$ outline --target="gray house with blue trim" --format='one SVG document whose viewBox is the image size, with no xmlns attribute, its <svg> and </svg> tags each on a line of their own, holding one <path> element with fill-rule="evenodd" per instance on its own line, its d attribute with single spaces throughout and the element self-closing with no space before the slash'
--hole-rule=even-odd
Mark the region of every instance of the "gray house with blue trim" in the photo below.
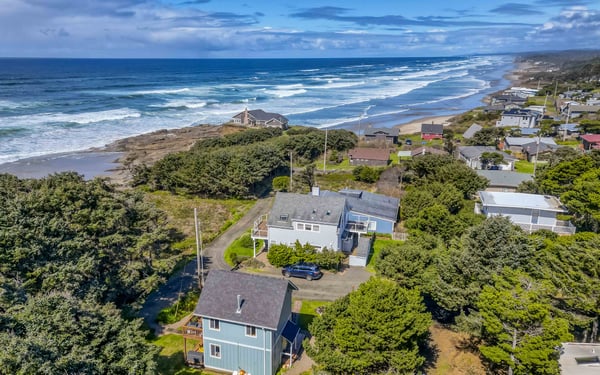
<svg viewBox="0 0 600 375">
<path fill-rule="evenodd" d="M 292 322 L 292 291 L 298 289 L 294 284 L 282 278 L 275 278 L 221 270 L 212 270 L 209 274 L 194 312 L 194 318 L 183 327 L 185 339 L 189 324 L 202 326 L 201 344 L 194 350 L 186 351 L 186 361 L 191 364 L 196 358 L 205 368 L 229 372 L 242 372 L 254 375 L 262 374 L 269 375 L 275 374 L 284 360 L 291 360 L 298 351 L 303 337 L 298 326 Z"/>
<path fill-rule="evenodd" d="M 399 210 L 399 199 L 363 191 L 346 189 L 338 192 L 321 191 L 315 186 L 311 194 L 277 193 L 272 209 L 268 215 L 263 215 L 255 221 L 252 233 L 252 238 L 265 240 L 268 246 L 275 244 L 281 244 L 292 246 L 298 241 L 302 244 L 308 243 L 318 250 L 325 248 L 331 250 L 351 252 L 357 242 L 355 236 L 370 233 L 393 233 Z"/>
</svg>

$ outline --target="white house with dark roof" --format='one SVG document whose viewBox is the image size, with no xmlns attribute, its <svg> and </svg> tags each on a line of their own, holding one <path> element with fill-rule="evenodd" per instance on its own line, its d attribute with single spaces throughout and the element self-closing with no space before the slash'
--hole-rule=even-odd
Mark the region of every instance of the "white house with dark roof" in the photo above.
<svg viewBox="0 0 600 375">
<path fill-rule="evenodd" d="M 383 233 L 392 233 L 397 219 L 399 207 L 399 199 L 357 190 L 343 190 L 339 192 L 321 191 L 314 187 L 312 194 L 277 193 L 270 214 L 262 216 L 255 221 L 252 233 L 253 239 L 262 239 L 266 241 L 268 246 L 276 244 L 294 245 L 297 240 L 302 244 L 308 243 L 317 249 L 326 249 L 348 252 L 352 250 L 356 242 L 356 235 L 376 232 Z"/>
<path fill-rule="evenodd" d="M 254 110 L 250 110 L 246 109 L 232 117 L 232 123 L 248 126 L 273 127 L 287 129 L 288 125 L 288 119 L 282 115 L 276 113 L 272 113 L 266 112 L 260 109 Z"/>
<path fill-rule="evenodd" d="M 275 375 L 283 361 L 292 360 L 300 348 L 303 337 L 298 326 L 292 320 L 292 292 L 298 288 L 287 279 L 261 276 L 221 270 L 211 270 L 207 278 L 192 318 L 183 328 L 186 362 L 219 371 L 234 372 L 243 370 L 246 374 Z M 193 347 L 190 339 L 200 343 Z"/>
<path fill-rule="evenodd" d="M 458 159 L 462 160 L 471 168 L 477 170 L 481 169 L 486 166 L 482 164 L 481 157 L 483 153 L 497 153 L 503 156 L 505 162 L 495 166 L 501 170 L 510 171 L 514 169 L 514 163 L 518 160 L 514 157 L 508 154 L 498 150 L 493 146 L 460 146 L 458 149 Z"/>
<path fill-rule="evenodd" d="M 538 113 L 529 110 L 519 109 L 512 109 L 502 112 L 501 119 L 496 122 L 496 127 L 516 126 L 524 128 L 531 128 L 536 126 L 539 118 L 541 117 Z"/>
<path fill-rule="evenodd" d="M 570 222 L 558 220 L 555 215 L 568 212 L 558 199 L 553 196 L 534 194 L 503 192 L 496 192 L 480 191 L 479 196 L 481 204 L 476 206 L 476 212 L 484 214 L 489 217 L 502 215 L 508 217 L 512 222 L 528 232 L 544 229 L 552 231 L 559 234 L 571 234 L 575 233 L 575 228 Z"/>
</svg>

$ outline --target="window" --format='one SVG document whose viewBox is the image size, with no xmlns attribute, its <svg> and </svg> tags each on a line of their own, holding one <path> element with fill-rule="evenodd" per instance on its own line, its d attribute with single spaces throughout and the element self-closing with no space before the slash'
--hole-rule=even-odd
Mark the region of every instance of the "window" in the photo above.
<svg viewBox="0 0 600 375">
<path fill-rule="evenodd" d="M 297 223 L 296 225 L 296 229 L 300 231 L 308 231 L 319 232 L 320 230 L 320 226 L 315 224 Z"/>
<path fill-rule="evenodd" d="M 246 326 L 246 336 L 252 337 L 256 337 L 256 327 L 252 326 Z"/>
<path fill-rule="evenodd" d="M 220 330 L 220 324 L 219 320 L 213 319 L 209 319 L 209 328 L 212 330 Z"/>
<path fill-rule="evenodd" d="M 281 216 L 280 214 L 279 221 L 287 221 L 288 219 L 288 215 L 286 214 L 282 214 Z"/>
<path fill-rule="evenodd" d="M 210 356 L 216 358 L 221 358 L 221 350 L 220 345 L 212 344 L 210 344 Z"/>
<path fill-rule="evenodd" d="M 315 232 L 319 232 L 320 228 L 319 225 L 312 225 L 312 231 Z"/>
</svg>

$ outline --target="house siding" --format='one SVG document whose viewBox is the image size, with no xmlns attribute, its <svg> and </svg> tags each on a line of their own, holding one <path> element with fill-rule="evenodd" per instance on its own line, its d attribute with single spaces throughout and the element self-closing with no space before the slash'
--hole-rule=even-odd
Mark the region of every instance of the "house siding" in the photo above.
<svg viewBox="0 0 600 375">
<path fill-rule="evenodd" d="M 320 228 L 319 232 L 305 231 L 295 230 L 297 221 L 292 221 L 293 228 L 285 228 L 269 227 L 269 243 L 285 244 L 293 246 L 297 239 L 302 244 L 308 243 L 314 246 L 326 247 L 331 250 L 340 250 L 340 235 L 336 226 L 324 224 L 318 224 Z M 307 222 L 305 222 L 311 224 L 313 223 Z"/>
<path fill-rule="evenodd" d="M 504 207 L 494 207 L 484 206 L 483 211 L 488 217 L 500 215 L 507 216 L 513 223 L 529 224 L 533 223 L 535 224 L 552 226 L 556 225 L 556 212 L 552 211 L 539 210 L 539 214 L 537 223 L 533 222 L 533 210 L 528 208 Z"/>
<path fill-rule="evenodd" d="M 395 222 L 392 222 L 388 220 L 354 212 L 349 212 L 347 216 L 348 221 L 365 221 L 367 220 L 371 222 L 376 222 L 374 231 L 369 230 L 369 232 L 384 233 L 391 234 L 394 230 L 394 226 Z"/>
<path fill-rule="evenodd" d="M 272 375 L 279 365 L 277 361 L 277 367 L 274 367 L 275 359 L 271 350 L 271 345 L 274 333 L 270 330 L 256 327 L 256 337 L 249 337 L 245 335 L 246 325 L 220 321 L 220 331 L 209 330 L 209 319 L 203 318 L 203 326 L 208 328 L 204 329 L 205 367 L 229 371 L 235 371 L 241 368 L 252 374 L 261 374 Z M 221 358 L 215 358 L 210 356 L 210 344 L 215 344 L 220 346 L 221 350 Z M 266 363 L 267 369 L 263 368 Z"/>
</svg>

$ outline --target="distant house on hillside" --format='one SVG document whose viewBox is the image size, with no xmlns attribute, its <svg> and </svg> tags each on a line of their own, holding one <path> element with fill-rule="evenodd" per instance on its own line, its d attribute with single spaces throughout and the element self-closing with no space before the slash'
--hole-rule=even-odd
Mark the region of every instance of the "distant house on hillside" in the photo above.
<svg viewBox="0 0 600 375">
<path fill-rule="evenodd" d="M 397 144 L 398 142 L 399 128 L 368 128 L 365 132 L 364 136 L 366 141 L 381 141 L 392 144 Z"/>
<path fill-rule="evenodd" d="M 517 126 L 523 128 L 534 128 L 537 124 L 538 118 L 540 115 L 536 112 L 531 111 L 527 110 L 517 109 L 513 109 L 502 112 L 501 119 L 496 122 L 496 127 Z"/>
<path fill-rule="evenodd" d="M 244 111 L 237 114 L 231 119 L 233 123 L 247 126 L 268 127 L 275 127 L 285 129 L 287 129 L 288 125 L 288 119 L 282 115 L 276 113 L 272 113 L 266 112 L 260 109 L 248 111 L 247 107 Z"/>
<path fill-rule="evenodd" d="M 482 154 L 487 153 L 497 153 L 503 156 L 504 162 L 496 166 L 498 169 L 503 170 L 510 171 L 514 169 L 514 164 L 517 159 L 510 155 L 498 150 L 493 146 L 460 146 L 458 149 L 458 158 L 466 163 L 472 169 L 478 170 L 488 166 L 483 165 L 481 158 Z"/>
<path fill-rule="evenodd" d="M 487 217 L 498 216 L 502 215 L 508 217 L 512 222 L 528 232 L 544 229 L 552 231 L 559 234 L 571 234 L 575 233 L 575 228 L 570 222 L 558 220 L 555 215 L 568 212 L 562 205 L 558 198 L 546 195 L 503 192 L 496 192 L 480 191 L 479 194 L 481 205 L 476 205 L 476 212 L 485 214 Z"/>
<path fill-rule="evenodd" d="M 433 124 L 422 124 L 421 127 L 421 138 L 425 140 L 438 139 L 442 139 L 443 137 L 443 125 L 441 124 L 435 124 L 431 123 Z"/>
<path fill-rule="evenodd" d="M 590 113 L 595 113 L 600 112 L 600 105 L 581 105 L 572 103 L 568 103 L 562 110 L 562 114 L 571 118 L 579 117 L 583 114 Z"/>
<path fill-rule="evenodd" d="M 292 292 L 298 288 L 288 280 L 244 273 L 219 270 L 212 270 L 209 274 L 192 317 L 182 328 L 184 343 L 184 354 L 187 363 L 229 373 L 243 371 L 247 374 L 256 374 L 275 375 L 283 361 L 293 360 L 300 350 L 303 337 L 298 326 L 292 321 Z M 188 340 L 192 340 L 196 343 L 196 347 L 188 347 Z"/>
<path fill-rule="evenodd" d="M 466 139 L 471 139 L 474 135 L 476 133 L 482 129 L 482 126 L 476 123 L 473 123 L 463 134 L 463 138 Z"/>
<path fill-rule="evenodd" d="M 591 150 L 600 149 L 600 134 L 585 134 L 581 136 L 582 141 L 584 150 L 588 151 Z"/>
<path fill-rule="evenodd" d="M 348 150 L 349 161 L 351 165 L 385 166 L 388 165 L 390 161 L 390 152 L 388 149 L 372 148 L 355 148 L 349 151 Z"/>
</svg>

